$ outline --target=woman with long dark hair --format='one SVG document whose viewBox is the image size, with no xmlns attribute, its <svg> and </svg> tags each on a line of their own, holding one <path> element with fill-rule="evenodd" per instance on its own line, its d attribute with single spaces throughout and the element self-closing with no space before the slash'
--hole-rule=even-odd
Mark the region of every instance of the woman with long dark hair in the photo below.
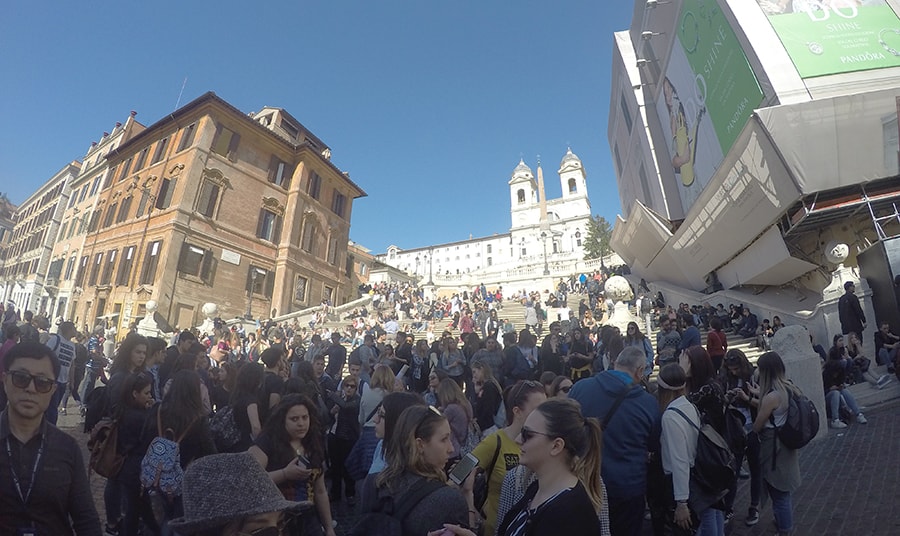
<svg viewBox="0 0 900 536">
<path fill-rule="evenodd" d="M 195 459 L 211 454 L 215 454 L 216 450 L 209 427 L 208 416 L 201 397 L 200 379 L 196 372 L 189 370 L 180 370 L 169 379 L 169 388 L 162 401 L 153 408 L 145 421 L 142 436 L 143 451 L 145 452 L 154 438 L 162 436 L 175 440 L 181 438 L 179 445 L 180 464 L 183 469 Z M 164 518 L 156 520 L 165 529 L 166 521 L 184 515 L 180 496 L 169 498 L 156 495 L 150 499 L 158 502 Z"/>
<path fill-rule="evenodd" d="M 264 381 L 264 367 L 258 363 L 246 363 L 238 371 L 234 387 L 230 395 L 229 405 L 231 406 L 236 426 L 241 433 L 241 438 L 231 451 L 236 452 L 246 451 L 252 445 L 253 441 L 261 432 L 263 423 L 260 418 L 259 405 L 259 393 Z"/>
<path fill-rule="evenodd" d="M 152 376 L 146 372 L 139 372 L 126 377 L 121 385 L 121 397 L 117 404 L 117 412 L 116 419 L 118 428 L 117 453 L 125 458 L 120 471 L 115 478 L 120 482 L 122 495 L 119 500 L 124 499 L 124 517 L 118 527 L 120 536 L 136 536 L 139 532 L 139 522 L 142 515 L 149 511 L 143 506 L 147 503 L 141 499 L 141 486 L 139 478 L 141 461 L 146 452 L 141 441 L 143 427 L 154 403 L 152 392 Z M 151 515 L 144 515 L 147 522 L 152 522 Z"/>
<path fill-rule="evenodd" d="M 646 356 L 646 367 L 644 373 L 644 378 L 648 380 L 654 369 L 654 351 L 649 339 L 641 332 L 637 323 L 632 321 L 627 324 L 626 334 L 623 340 L 625 347 L 636 347 L 642 350 Z"/>
<path fill-rule="evenodd" d="M 762 483 L 759 462 L 759 436 L 752 429 L 757 413 L 756 408 L 749 403 L 751 387 L 755 387 L 757 383 L 754 372 L 754 368 L 742 350 L 734 348 L 728 351 L 725 357 L 725 367 L 720 376 L 720 381 L 726 392 L 726 399 L 732 408 L 736 409 L 744 417 L 746 437 L 744 449 L 739 449 L 735 454 L 735 466 L 740 467 L 745 456 L 747 460 L 750 472 L 750 504 L 745 522 L 749 526 L 757 524 L 759 520 L 760 491 Z M 725 497 L 726 516 L 733 512 L 733 506 L 737 491 L 735 485 Z"/>
<path fill-rule="evenodd" d="M 574 382 L 591 376 L 593 372 L 592 367 L 594 359 L 594 352 L 589 339 L 585 336 L 581 328 L 575 328 L 571 330 L 571 343 L 569 346 L 569 351 L 565 359 L 568 367 L 570 377 Z"/>
<path fill-rule="evenodd" d="M 318 516 L 309 514 L 299 519 L 291 520 L 287 532 L 292 535 L 314 535 L 323 533 L 327 536 L 334 536 L 329 499 L 324 480 L 325 453 L 324 434 L 318 416 L 318 409 L 312 400 L 301 395 L 288 395 L 274 408 L 262 431 L 249 452 L 265 470 L 288 501 L 313 501 Z"/>
<path fill-rule="evenodd" d="M 452 431 L 451 440 L 454 450 L 450 460 L 458 459 L 463 454 L 460 449 L 465 445 L 473 417 L 471 405 L 459 387 L 454 381 L 448 378 L 441 381 L 437 390 L 437 396 L 439 407 L 449 423 Z"/>
</svg>

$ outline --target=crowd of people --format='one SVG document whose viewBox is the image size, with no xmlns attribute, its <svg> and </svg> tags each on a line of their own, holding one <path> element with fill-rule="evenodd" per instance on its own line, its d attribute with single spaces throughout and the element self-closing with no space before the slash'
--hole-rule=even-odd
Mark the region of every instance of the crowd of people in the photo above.
<svg viewBox="0 0 900 536">
<path fill-rule="evenodd" d="M 506 298 L 525 305 L 524 330 L 509 329 L 502 317 L 503 290 L 472 289 L 460 295 L 427 301 L 415 286 L 373 286 L 373 306 L 350 312 L 346 331 L 268 321 L 252 331 L 221 325 L 211 335 L 182 330 L 170 341 L 129 332 L 107 356 L 101 328 L 83 338 L 71 322 L 61 322 L 55 335 L 33 321 L 4 325 L 6 341 L 0 349 L 6 410 L 0 416 L 0 434 L 7 440 L 0 487 L 0 533 L 106 535 L 190 534 L 335 535 L 334 509 L 340 504 L 360 514 L 350 534 L 362 534 L 392 518 L 404 535 L 519 535 L 549 533 L 639 535 L 648 514 L 655 534 L 723 535 L 725 524 L 732 521 L 738 478 L 750 479 L 750 505 L 743 523 L 756 525 L 762 505 L 771 499 L 779 535 L 793 531 L 791 495 L 801 484 L 796 452 L 780 443 L 774 430 L 785 422 L 793 387 L 777 352 L 764 352 L 755 368 L 740 349 L 728 349 L 726 330 L 755 336 L 781 328 L 780 320 L 755 326 L 748 309 L 681 305 L 676 309 L 642 293 L 634 306 L 660 328 L 654 346 L 635 321 L 623 333 L 603 323 L 607 309 L 602 296 L 590 299 L 593 278 L 572 278 L 546 294 L 519 292 Z M 858 423 L 867 422 L 845 387 L 861 361 L 838 336 L 822 369 L 833 427 L 847 410 Z M 734 479 L 721 489 L 700 489 L 692 477 L 700 429 L 707 424 L 721 434 L 734 454 Z M 105 472 L 104 520 L 99 520 L 89 490 L 85 465 L 73 440 L 52 426 L 71 395 L 83 409 L 86 433 L 93 435 L 91 469 Z M 538 311 L 565 309 L 571 291 L 588 291 L 575 313 L 550 320 Z M 900 338 L 880 329 L 879 362 L 896 358 Z M 106 450 L 117 460 L 112 471 L 100 460 Z M 454 473 L 471 459 L 473 471 Z M 885 380 L 867 375 L 876 386 Z"/>
</svg>

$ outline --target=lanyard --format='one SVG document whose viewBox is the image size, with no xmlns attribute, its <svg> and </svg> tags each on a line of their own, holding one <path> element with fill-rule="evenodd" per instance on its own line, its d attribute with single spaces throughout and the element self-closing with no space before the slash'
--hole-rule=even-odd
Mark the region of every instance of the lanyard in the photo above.
<svg viewBox="0 0 900 536">
<path fill-rule="evenodd" d="M 42 435 L 41 442 L 35 460 L 31 473 L 30 483 L 27 492 L 23 495 L 19 478 L 15 469 L 11 451 L 10 441 L 8 436 L 6 442 L 6 448 L 10 464 L 10 470 L 15 488 L 24 507 L 26 507 L 33 489 L 36 478 L 36 473 L 38 469 L 44 448 L 44 436 Z"/>
</svg>

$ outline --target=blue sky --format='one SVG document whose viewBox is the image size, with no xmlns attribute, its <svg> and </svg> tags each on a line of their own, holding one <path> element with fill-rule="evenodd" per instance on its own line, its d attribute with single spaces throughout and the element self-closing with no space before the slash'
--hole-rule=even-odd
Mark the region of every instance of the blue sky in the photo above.
<svg viewBox="0 0 900 536">
<path fill-rule="evenodd" d="M 556 169 L 568 146 L 584 160 L 593 211 L 612 221 L 621 210 L 606 136 L 612 33 L 629 26 L 633 2 L 625 0 L 500 1 L 293 1 L 223 2 L 16 2 L 8 5 L 0 23 L 0 115 L 0 189 L 17 205 L 70 160 L 82 158 L 90 144 L 136 109 L 139 121 L 148 125 L 174 109 L 186 77 L 182 105 L 210 89 L 246 113 L 267 106 L 284 107 L 333 149 L 333 161 L 369 193 L 353 206 L 351 239 L 378 253 L 393 243 L 408 248 L 506 232 L 510 226 L 508 180 L 521 155 L 532 168 L 540 154 L 551 199 L 561 194 Z"/>
</svg>

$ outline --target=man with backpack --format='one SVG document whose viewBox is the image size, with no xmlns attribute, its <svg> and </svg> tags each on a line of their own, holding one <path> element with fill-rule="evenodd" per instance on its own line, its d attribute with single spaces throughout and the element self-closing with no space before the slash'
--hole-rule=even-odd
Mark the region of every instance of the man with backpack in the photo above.
<svg viewBox="0 0 900 536">
<path fill-rule="evenodd" d="M 62 322 L 59 327 L 58 333 L 49 335 L 45 344 L 56 356 L 60 364 L 60 373 L 57 379 L 58 385 L 50 405 L 46 412 L 47 421 L 55 425 L 61 410 L 65 415 L 65 408 L 60 408 L 59 405 L 67 389 L 72 383 L 72 379 L 74 375 L 74 363 L 76 356 L 76 349 L 71 340 L 77 333 L 74 323 L 70 322 Z"/>
</svg>

